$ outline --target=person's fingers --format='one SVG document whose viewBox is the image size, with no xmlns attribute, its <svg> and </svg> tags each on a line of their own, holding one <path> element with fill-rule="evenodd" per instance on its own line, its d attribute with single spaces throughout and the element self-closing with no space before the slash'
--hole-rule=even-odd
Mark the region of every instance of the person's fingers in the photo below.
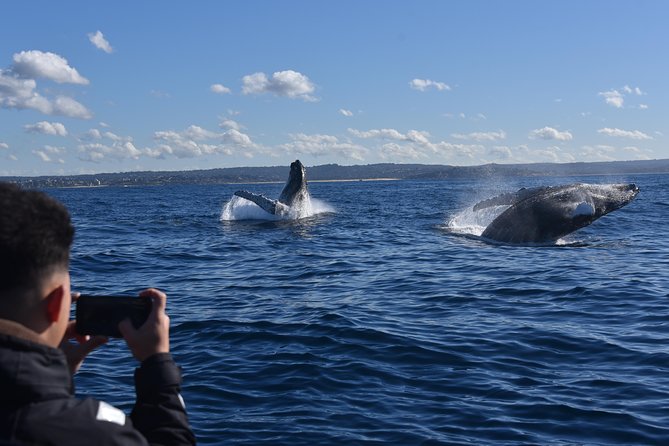
<svg viewBox="0 0 669 446">
<path fill-rule="evenodd" d="M 125 319 L 121 321 L 118 325 L 118 328 L 123 338 L 127 340 L 128 338 L 133 336 L 136 331 L 129 318 L 125 318 Z"/>
<path fill-rule="evenodd" d="M 76 330 L 76 321 L 74 320 L 70 320 L 67 325 L 65 333 L 63 338 L 66 339 L 71 339 L 75 337 L 77 335 Z"/>
<path fill-rule="evenodd" d="M 65 333 L 63 337 L 63 342 L 72 339 L 76 339 L 80 343 L 85 342 L 90 339 L 90 335 L 83 335 L 79 334 L 76 330 L 76 321 L 71 319 L 68 323 Z"/>
<path fill-rule="evenodd" d="M 141 292 L 139 297 L 146 298 L 152 298 L 153 301 L 152 312 L 157 315 L 165 312 L 166 306 L 166 302 L 167 298 L 166 294 L 154 288 L 150 288 Z"/>
</svg>

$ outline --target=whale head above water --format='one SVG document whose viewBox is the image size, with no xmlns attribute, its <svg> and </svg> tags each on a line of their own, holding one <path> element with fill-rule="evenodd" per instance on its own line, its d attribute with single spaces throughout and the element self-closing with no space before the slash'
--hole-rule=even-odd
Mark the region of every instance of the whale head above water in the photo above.
<svg viewBox="0 0 669 446">
<path fill-rule="evenodd" d="M 301 205 L 304 201 L 309 199 L 309 194 L 307 189 L 306 170 L 302 163 L 298 160 L 291 163 L 289 177 L 286 184 L 279 197 L 278 201 L 288 206 Z"/>
<path fill-rule="evenodd" d="M 484 238 L 500 242 L 517 244 L 528 243 L 543 243 L 554 242 L 564 236 L 590 224 L 599 218 L 630 203 L 640 191 L 636 184 L 609 184 L 601 185 L 580 183 L 568 185 L 522 189 L 514 193 L 508 193 L 480 202 L 474 206 L 474 211 L 495 206 L 509 206 L 487 226 L 481 235 Z"/>
<path fill-rule="evenodd" d="M 306 170 L 304 166 L 299 160 L 295 160 L 291 165 L 289 177 L 278 199 L 274 200 L 262 195 L 243 190 L 237 191 L 233 194 L 253 202 L 267 212 L 280 217 L 299 216 L 303 214 L 308 214 L 308 208 L 310 204 L 310 197 L 307 186 L 306 174 Z"/>
</svg>

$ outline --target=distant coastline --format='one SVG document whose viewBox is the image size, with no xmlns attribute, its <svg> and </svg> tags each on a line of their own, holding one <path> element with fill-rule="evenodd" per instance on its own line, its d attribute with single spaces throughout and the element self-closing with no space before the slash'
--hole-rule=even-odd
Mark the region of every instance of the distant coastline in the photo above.
<svg viewBox="0 0 669 446">
<path fill-rule="evenodd" d="M 307 167 L 307 176 L 309 181 L 318 182 L 331 181 L 383 181 L 416 180 L 483 179 L 521 177 L 644 174 L 669 173 L 669 159 L 656 160 L 624 161 L 579 163 L 491 164 L 472 166 L 462 166 L 411 164 L 394 164 L 390 163 L 346 166 L 331 164 Z M 10 181 L 30 188 L 125 186 L 182 184 L 230 184 L 281 183 L 285 182 L 289 170 L 288 166 L 272 166 L 270 167 L 238 167 L 183 171 L 147 171 L 35 177 L 10 176 L 0 177 L 0 181 Z"/>
</svg>

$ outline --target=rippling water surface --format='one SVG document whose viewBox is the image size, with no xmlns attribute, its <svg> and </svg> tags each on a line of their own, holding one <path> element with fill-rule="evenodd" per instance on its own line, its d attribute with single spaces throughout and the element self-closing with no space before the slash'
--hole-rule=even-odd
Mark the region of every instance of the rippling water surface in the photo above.
<svg viewBox="0 0 669 446">
<path fill-rule="evenodd" d="M 666 234 L 669 211 L 669 176 L 515 179 L 510 182 L 459 181 L 310 183 L 311 196 L 319 201 L 318 214 L 298 221 L 220 219 L 238 185 L 63 189 L 48 191 L 68 205 L 78 228 L 72 262 L 73 289 L 90 293 L 133 293 L 152 285 L 168 292 L 173 353 L 184 372 L 184 398 L 200 444 L 282 445 L 355 444 L 550 445 L 669 444 L 669 239 Z M 564 245 L 535 247 L 497 245 L 453 232 L 447 224 L 475 201 L 522 187 L 571 183 L 577 181 L 597 183 L 635 182 L 642 190 L 634 202 L 566 238 Z M 121 341 L 112 341 L 90 357 L 75 380 L 78 393 L 101 398 L 129 412 L 134 398 L 131 375 L 134 363 Z M 283 184 L 244 185 L 247 189 L 277 198 Z"/>
</svg>

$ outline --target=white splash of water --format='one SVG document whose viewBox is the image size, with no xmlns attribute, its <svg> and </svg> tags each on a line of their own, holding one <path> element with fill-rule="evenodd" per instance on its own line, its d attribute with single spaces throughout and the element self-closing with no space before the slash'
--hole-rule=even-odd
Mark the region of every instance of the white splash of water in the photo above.
<svg viewBox="0 0 669 446">
<path fill-rule="evenodd" d="M 326 213 L 334 213 L 337 211 L 334 207 L 327 203 L 318 199 L 310 198 L 310 203 L 311 207 L 312 215 L 316 215 Z"/>
<path fill-rule="evenodd" d="M 498 216 L 511 206 L 506 205 L 501 206 L 492 206 L 476 211 L 473 210 L 473 206 L 469 206 L 458 213 L 450 219 L 447 224 L 449 230 L 455 233 L 462 234 L 480 236 L 488 225 Z"/>
<path fill-rule="evenodd" d="M 282 220 L 294 220 L 311 217 L 319 214 L 335 212 L 334 208 L 325 202 L 309 197 L 309 199 L 304 201 L 301 206 L 294 206 L 287 209 L 287 212 L 281 215 L 274 215 L 267 212 L 251 201 L 238 196 L 233 195 L 231 199 L 223 206 L 220 217 L 220 221 L 253 220 L 279 221 Z"/>
<path fill-rule="evenodd" d="M 254 203 L 250 201 L 235 195 L 233 195 L 231 199 L 223 206 L 220 217 L 220 221 L 247 220 L 267 220 L 272 221 L 279 220 L 279 218 L 265 211 Z"/>
</svg>

